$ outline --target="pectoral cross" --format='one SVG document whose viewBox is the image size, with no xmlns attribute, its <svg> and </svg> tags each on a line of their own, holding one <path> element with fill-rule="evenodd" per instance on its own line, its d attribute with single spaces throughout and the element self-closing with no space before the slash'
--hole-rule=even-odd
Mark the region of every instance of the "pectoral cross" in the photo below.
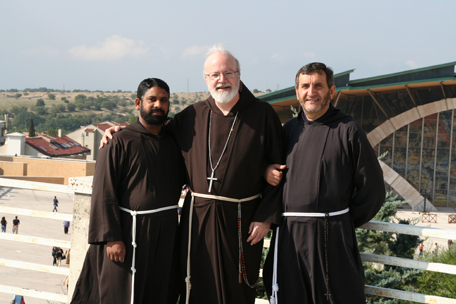
<svg viewBox="0 0 456 304">
<path fill-rule="evenodd" d="M 211 192 L 212 184 L 214 180 L 216 180 L 218 179 L 214 177 L 214 175 L 215 171 L 213 169 L 211 176 L 206 178 L 211 181 L 209 183 L 209 188 L 208 192 L 210 193 Z"/>
<path fill-rule="evenodd" d="M 326 295 L 328 302 L 330 299 L 331 294 L 329 292 L 329 289 L 327 293 L 325 293 L 325 297 Z"/>
</svg>

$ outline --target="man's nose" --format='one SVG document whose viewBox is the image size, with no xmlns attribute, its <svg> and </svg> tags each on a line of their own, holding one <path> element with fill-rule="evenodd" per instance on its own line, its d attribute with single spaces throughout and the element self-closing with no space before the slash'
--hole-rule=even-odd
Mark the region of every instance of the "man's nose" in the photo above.
<svg viewBox="0 0 456 304">
<path fill-rule="evenodd" d="M 316 94 L 316 90 L 315 86 L 311 85 L 309 86 L 308 95 L 313 96 Z"/>
<path fill-rule="evenodd" d="M 224 73 L 220 73 L 219 82 L 223 82 L 222 83 L 226 81 L 227 78 L 226 78 Z"/>
</svg>

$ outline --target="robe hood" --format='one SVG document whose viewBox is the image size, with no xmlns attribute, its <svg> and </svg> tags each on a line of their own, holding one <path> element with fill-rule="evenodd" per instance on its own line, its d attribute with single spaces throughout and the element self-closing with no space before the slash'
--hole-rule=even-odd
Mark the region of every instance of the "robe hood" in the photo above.
<svg viewBox="0 0 456 304">
<path fill-rule="evenodd" d="M 129 130 L 133 132 L 141 134 L 147 136 L 157 137 L 160 138 L 168 135 L 170 133 L 169 132 L 164 126 L 164 124 L 162 127 L 159 135 L 158 136 L 151 133 L 140 123 L 137 121 L 129 125 L 125 128 L 125 130 Z"/>
<path fill-rule="evenodd" d="M 335 108 L 330 102 L 330 106 L 325 114 L 313 122 L 316 124 L 326 125 L 331 123 L 335 121 L 338 121 L 342 119 L 350 116 L 346 114 L 339 109 Z M 305 124 L 309 124 L 306 119 L 304 119 L 305 114 L 304 113 L 302 107 L 297 117 L 299 124 L 303 125 Z"/>
<path fill-rule="evenodd" d="M 252 103 L 256 101 L 257 101 L 257 99 L 245 85 L 242 81 L 240 81 L 239 90 L 239 99 L 238 101 L 233 107 L 228 115 L 232 115 L 248 106 Z M 206 105 L 212 109 L 212 111 L 216 112 L 217 113 L 221 113 L 220 109 L 216 106 L 214 98 L 212 96 L 208 96 L 210 97 L 205 101 Z"/>
</svg>

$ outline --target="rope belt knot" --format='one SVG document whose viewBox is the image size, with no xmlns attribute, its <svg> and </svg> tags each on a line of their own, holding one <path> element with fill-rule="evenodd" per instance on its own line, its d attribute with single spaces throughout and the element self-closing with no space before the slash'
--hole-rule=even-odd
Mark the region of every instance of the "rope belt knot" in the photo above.
<svg viewBox="0 0 456 304">
<path fill-rule="evenodd" d="M 136 268 L 135 267 L 135 255 L 137 246 L 136 239 L 136 223 L 137 215 L 157 213 L 158 212 L 166 211 L 172 209 L 177 209 L 179 205 L 171 205 L 173 206 L 169 206 L 155 209 L 151 210 L 139 211 L 135 211 L 122 207 L 118 206 L 120 210 L 125 212 L 130 213 L 133 219 L 132 222 L 132 245 L 133 249 L 132 260 L 132 264 L 131 268 L 132 274 L 131 301 L 131 304 L 134 304 L 134 288 Z"/>
<path fill-rule="evenodd" d="M 327 248 L 329 236 L 329 218 L 335 216 L 341 215 L 349 212 L 349 208 L 334 212 L 319 213 L 307 212 L 286 212 L 282 213 L 282 216 L 287 217 L 324 217 L 325 221 L 324 237 L 325 243 L 325 282 L 327 290 L 326 296 L 328 300 L 331 295 L 329 289 L 329 268 L 327 252 Z M 278 304 L 278 293 L 279 287 L 277 283 L 277 266 L 278 258 L 279 236 L 279 227 L 277 227 L 276 234 L 274 250 L 273 271 L 272 294 L 270 298 L 270 304 Z"/>
<path fill-rule="evenodd" d="M 227 197 L 208 194 L 196 193 L 190 190 L 191 194 L 191 199 L 189 217 L 189 232 L 188 241 L 187 264 L 187 276 L 185 279 L 187 292 L 186 293 L 186 304 L 190 303 L 189 302 L 191 285 L 190 278 L 190 261 L 191 241 L 192 219 L 193 213 L 194 197 L 197 197 L 211 199 L 224 201 L 236 203 L 238 204 L 238 227 L 239 249 L 239 283 L 242 283 L 241 276 L 243 276 L 244 280 L 249 287 L 254 288 L 256 287 L 257 283 L 250 285 L 247 279 L 245 268 L 243 249 L 242 245 L 241 218 L 241 203 L 253 200 L 259 197 L 262 194 L 259 194 L 245 198 L 239 199 L 231 198 Z"/>
</svg>

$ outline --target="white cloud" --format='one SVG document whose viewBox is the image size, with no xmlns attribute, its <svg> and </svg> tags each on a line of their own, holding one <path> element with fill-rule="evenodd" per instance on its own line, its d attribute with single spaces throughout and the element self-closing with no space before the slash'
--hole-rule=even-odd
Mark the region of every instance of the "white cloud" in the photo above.
<svg viewBox="0 0 456 304">
<path fill-rule="evenodd" d="M 56 56 L 60 55 L 60 50 L 48 47 L 44 47 L 42 46 L 40 47 L 35 48 L 31 49 L 28 49 L 24 50 L 24 53 L 30 55 L 37 55 Z"/>
<path fill-rule="evenodd" d="M 143 41 L 139 40 L 137 41 L 117 35 L 113 35 L 110 37 L 106 38 L 103 42 L 96 46 L 92 46 L 88 47 L 85 45 L 74 47 L 68 50 L 68 51 L 74 58 L 85 61 L 110 61 L 119 59 L 126 56 L 139 57 L 145 55 L 149 50 L 149 48 L 145 46 Z"/>
<path fill-rule="evenodd" d="M 271 57 L 271 59 L 275 59 L 279 58 L 279 54 L 273 54 Z"/>
<path fill-rule="evenodd" d="M 408 61 L 404 63 L 408 64 L 407 65 L 414 69 L 419 68 L 419 65 L 415 62 L 411 60 Z"/>
<path fill-rule="evenodd" d="M 182 59 L 184 59 L 184 60 L 190 57 L 197 56 L 203 54 L 204 54 L 209 50 L 210 46 L 192 46 L 185 48 L 182 54 Z"/>
</svg>

